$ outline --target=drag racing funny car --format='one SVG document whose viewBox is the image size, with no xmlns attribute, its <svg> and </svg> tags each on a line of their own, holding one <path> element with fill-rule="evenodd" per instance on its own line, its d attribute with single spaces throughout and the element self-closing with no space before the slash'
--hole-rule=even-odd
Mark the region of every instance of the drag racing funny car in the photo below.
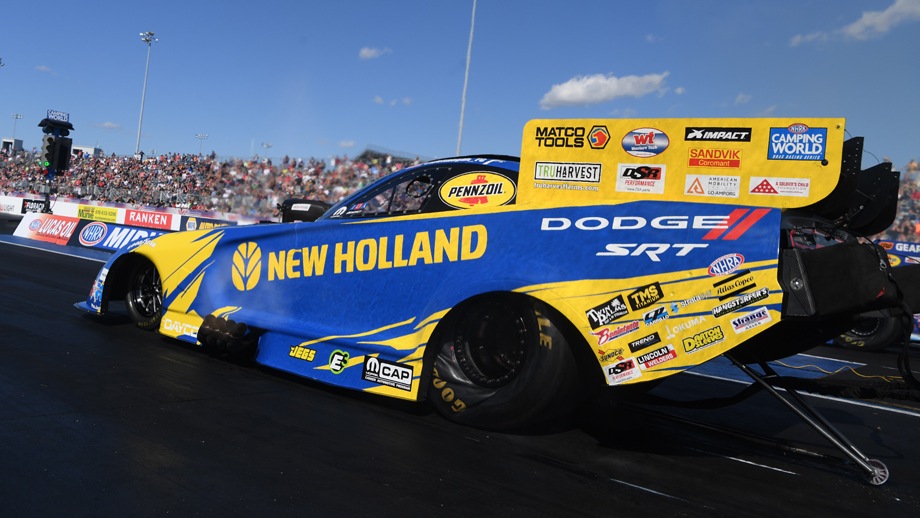
<svg viewBox="0 0 920 518">
<path fill-rule="evenodd" d="M 230 227 L 166 234 L 114 255 L 101 269 L 80 309 L 100 315 L 122 300 L 136 326 L 199 345 L 218 354 L 252 358 L 257 363 L 328 384 L 396 398 L 428 402 L 445 418 L 476 427 L 513 430 L 565 414 L 577 399 L 596 388 L 655 382 L 725 354 L 741 365 L 784 357 L 828 341 L 850 327 L 859 313 L 916 302 L 916 268 L 890 268 L 881 249 L 861 237 L 884 229 L 894 216 L 899 174 L 885 164 L 861 171 L 862 138 L 845 140 L 845 119 L 608 119 L 532 120 L 524 126 L 520 157 L 481 155 L 436 160 L 392 174 L 336 204 L 315 221 Z M 877 468 L 860 458 L 868 471 Z"/>
</svg>

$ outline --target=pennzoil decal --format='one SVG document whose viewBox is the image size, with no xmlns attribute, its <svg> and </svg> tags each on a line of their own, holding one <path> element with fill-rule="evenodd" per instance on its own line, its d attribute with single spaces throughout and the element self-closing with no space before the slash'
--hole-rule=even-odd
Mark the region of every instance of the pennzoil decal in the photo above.
<svg viewBox="0 0 920 518">
<path fill-rule="evenodd" d="M 481 171 L 459 175 L 445 182 L 439 189 L 439 195 L 442 201 L 449 206 L 460 209 L 467 209 L 477 207 L 505 205 L 513 200 L 515 195 L 515 186 L 513 181 L 507 177 L 497 173 Z"/>
</svg>

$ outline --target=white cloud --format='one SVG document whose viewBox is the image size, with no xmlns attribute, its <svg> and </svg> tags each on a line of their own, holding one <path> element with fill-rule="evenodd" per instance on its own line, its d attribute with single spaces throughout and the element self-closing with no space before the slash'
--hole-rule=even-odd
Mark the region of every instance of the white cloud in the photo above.
<svg viewBox="0 0 920 518">
<path fill-rule="evenodd" d="M 862 40 L 885 33 L 895 26 L 905 22 L 920 20 L 920 0 L 895 0 L 894 4 L 883 11 L 876 11 L 864 12 L 859 20 L 841 29 L 844 34 L 849 37 Z"/>
<path fill-rule="evenodd" d="M 355 146 L 355 141 L 351 140 L 341 140 L 338 145 L 343 148 L 351 148 Z"/>
<path fill-rule="evenodd" d="M 376 95 L 373 100 L 374 103 L 377 104 L 384 104 L 385 102 L 383 98 L 381 96 L 377 95 Z"/>
<path fill-rule="evenodd" d="M 388 54 L 392 52 L 392 50 L 388 48 L 380 49 L 378 48 L 364 47 L 359 50 L 359 58 L 363 60 L 375 59 L 380 57 L 385 54 Z"/>
<path fill-rule="evenodd" d="M 817 32 L 806 35 L 797 35 L 791 38 L 789 43 L 791 47 L 795 47 L 801 44 L 816 41 L 826 41 L 828 37 L 827 33 L 820 32 Z"/>
<path fill-rule="evenodd" d="M 685 88 L 681 86 L 674 89 L 675 94 L 680 95 L 684 94 L 686 91 L 686 89 Z"/>
<path fill-rule="evenodd" d="M 882 11 L 864 11 L 860 19 L 831 33 L 823 32 L 816 32 L 805 35 L 797 35 L 790 39 L 790 46 L 795 47 L 801 44 L 816 41 L 826 41 L 836 34 L 847 39 L 865 40 L 873 37 L 880 36 L 888 32 L 894 27 L 903 23 L 920 20 L 920 0 L 895 0 L 893 4 Z"/>
<path fill-rule="evenodd" d="M 736 96 L 734 103 L 736 105 L 738 105 L 745 104 L 751 100 L 752 96 L 748 94 L 740 93 Z"/>
<path fill-rule="evenodd" d="M 48 73 L 52 72 L 51 68 L 43 65 L 37 65 L 35 68 L 36 71 L 43 72 L 48 72 Z"/>
<path fill-rule="evenodd" d="M 97 123 L 93 126 L 100 128 L 111 130 L 118 130 L 122 128 L 120 124 L 113 122 L 105 122 Z"/>
<path fill-rule="evenodd" d="M 663 89 L 664 80 L 670 73 L 666 71 L 660 74 L 650 74 L 642 76 L 627 76 L 620 78 L 610 75 L 597 74 L 589 76 L 577 76 L 561 84 L 556 84 L 544 95 L 539 104 L 542 109 L 549 109 L 562 106 L 587 105 L 602 103 L 623 96 L 640 97 Z"/>
</svg>

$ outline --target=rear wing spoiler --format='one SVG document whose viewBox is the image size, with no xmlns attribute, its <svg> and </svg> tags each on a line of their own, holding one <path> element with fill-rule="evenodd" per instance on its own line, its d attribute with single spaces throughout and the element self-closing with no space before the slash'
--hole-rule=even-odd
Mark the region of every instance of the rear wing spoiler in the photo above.
<svg viewBox="0 0 920 518">
<path fill-rule="evenodd" d="M 845 139 L 845 118 L 734 118 L 720 119 L 682 118 L 678 119 L 538 119 L 527 122 L 523 132 L 517 205 L 569 204 L 580 205 L 637 200 L 677 201 L 759 206 L 809 210 L 857 233 L 870 235 L 886 229 L 895 217 L 900 174 L 886 162 L 861 171 L 863 137 Z"/>
</svg>

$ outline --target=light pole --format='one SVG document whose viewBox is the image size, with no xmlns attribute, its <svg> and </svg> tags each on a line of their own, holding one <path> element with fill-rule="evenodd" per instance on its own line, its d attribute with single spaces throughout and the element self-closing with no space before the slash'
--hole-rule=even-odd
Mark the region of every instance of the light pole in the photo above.
<svg viewBox="0 0 920 518">
<path fill-rule="evenodd" d="M 18 113 L 13 113 L 12 112 L 11 117 L 13 120 L 13 135 L 12 135 L 14 151 L 15 151 L 15 143 L 16 125 L 18 120 L 23 118 L 23 115 Z"/>
<path fill-rule="evenodd" d="M 136 145 L 135 154 L 136 156 L 140 151 L 140 141 L 145 99 L 150 57 L 150 50 L 153 42 L 159 41 L 154 36 L 154 32 L 142 32 L 140 35 L 142 41 L 148 45 L 148 49 L 145 70 L 145 74 L 142 95 Z"/>
<path fill-rule="evenodd" d="M 456 151 L 456 155 L 460 155 L 466 99 L 469 75 L 474 28 L 475 20 L 476 0 L 473 0 L 471 23 L 466 61 L 464 80 L 461 99 L 461 109 L 459 127 Z"/>
<path fill-rule="evenodd" d="M 208 134 L 202 133 L 196 133 L 195 136 L 199 141 L 199 157 L 202 153 L 202 148 L 203 140 L 205 140 L 208 138 Z"/>
</svg>

